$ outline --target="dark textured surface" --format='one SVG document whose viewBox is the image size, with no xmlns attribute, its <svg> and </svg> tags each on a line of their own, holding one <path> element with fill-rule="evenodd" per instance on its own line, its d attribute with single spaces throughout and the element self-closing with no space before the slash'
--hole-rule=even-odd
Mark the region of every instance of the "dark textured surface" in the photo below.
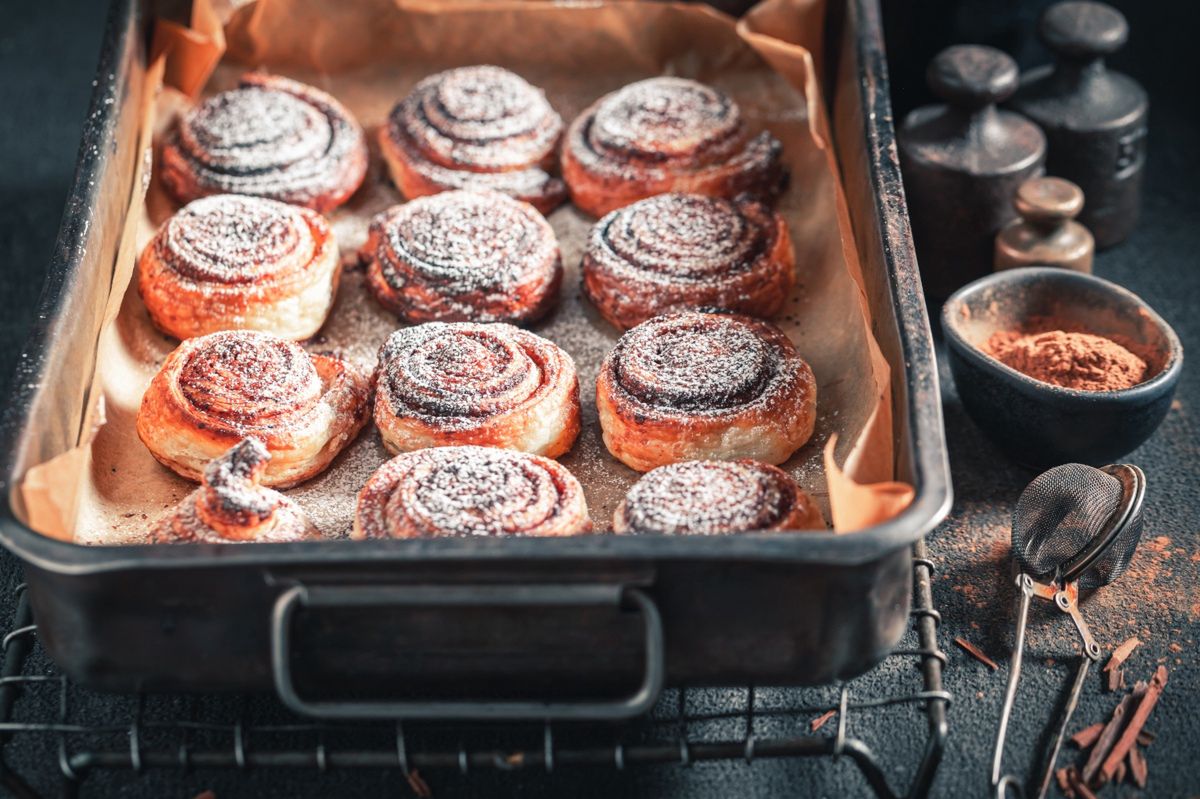
<svg viewBox="0 0 1200 799">
<path fill-rule="evenodd" d="M 1200 726 L 1195 707 L 1200 691 L 1197 639 L 1200 635 L 1200 430 L 1197 422 L 1200 370 L 1188 363 L 1175 405 L 1159 433 L 1129 458 L 1146 469 L 1149 485 L 1144 543 L 1129 573 L 1082 604 L 1100 643 L 1109 649 L 1134 632 L 1145 641 L 1128 663 L 1130 677 L 1146 678 L 1160 661 L 1172 670 L 1167 690 L 1149 725 L 1160 737 L 1148 750 L 1151 798 L 1200 796 L 1200 767 L 1194 754 Z M 0 46 L 0 274 L 0 392 L 6 392 L 19 342 L 28 326 L 71 176 L 100 36 L 103 4 L 54 0 L 8 9 Z M 1008 566 L 1008 515 L 1022 487 L 1033 476 L 1005 461 L 966 417 L 943 368 L 946 415 L 956 493 L 954 516 L 930 540 L 941 569 L 934 589 L 946 622 L 940 642 L 951 658 L 947 686 L 955 693 L 949 745 L 934 793 L 940 796 L 982 796 L 1011 638 L 1011 595 Z M 1171 7 L 1128 7 L 1132 32 L 1129 46 L 1116 61 L 1144 81 L 1151 94 L 1150 162 L 1142 225 L 1128 243 L 1097 256 L 1096 273 L 1121 283 L 1148 300 L 1176 329 L 1190 353 L 1200 353 L 1200 271 L 1195 262 L 1200 250 L 1196 105 L 1178 81 L 1190 26 Z M 794 761 L 652 769 L 625 777 L 599 770 L 506 776 L 435 774 L 429 777 L 436 796 L 862 796 L 866 789 L 850 762 Z M 926 99 L 922 75 L 927 57 L 953 41 L 981 41 L 1011 50 L 1025 67 L 1042 59 L 1023 34 L 1033 29 L 1034 6 L 994 2 L 887 3 L 899 113 Z M 410 795 L 396 774 L 332 772 L 321 776 L 313 769 L 287 774 L 259 770 L 246 775 L 157 772 L 139 779 L 128 773 L 98 774 L 85 784 L 84 796 L 189 797 L 210 786 L 221 796 L 349 796 Z M 1032 749 L 1044 751 L 1045 730 L 1073 668 L 1077 640 L 1067 620 L 1039 606 L 1033 616 L 1027 666 L 1010 739 L 1010 766 L 1025 770 Z M 913 715 L 904 709 L 852 720 L 851 732 L 878 744 L 887 763 L 915 764 Z M 56 784 L 55 739 L 24 736 L 6 754 L 9 762 L 47 791 Z M 75 704 L 76 721 L 125 723 L 134 711 L 130 700 L 112 697 Z M 1094 677 L 1088 680 L 1073 728 L 1102 719 L 1117 702 Z M 862 680 L 862 693 L 891 693 L 909 674 L 886 668 Z M 954 636 L 967 638 L 1002 664 L 994 674 L 952 644 Z M 5 553 L 0 556 L 0 596 L 7 597 L 19 577 L 19 566 Z M 898 772 L 890 775 L 896 785 L 912 775 Z M 6 624 L 12 608 L 2 608 L 0 617 Z"/>
</svg>

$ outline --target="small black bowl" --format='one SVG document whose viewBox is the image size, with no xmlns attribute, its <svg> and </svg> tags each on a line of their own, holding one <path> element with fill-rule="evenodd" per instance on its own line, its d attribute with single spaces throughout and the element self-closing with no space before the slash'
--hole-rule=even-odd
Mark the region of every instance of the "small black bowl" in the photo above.
<svg viewBox="0 0 1200 799">
<path fill-rule="evenodd" d="M 1173 329 L 1141 299 L 1124 288 L 1094 276 L 1050 267 L 1034 267 L 999 272 L 968 284 L 945 301 L 942 318 L 951 369 L 960 398 L 971 417 L 999 447 L 1021 464 L 1040 469 L 1070 461 L 1099 466 L 1116 461 L 1148 439 L 1167 414 L 1182 368 L 1183 348 Z M 1148 363 L 1148 379 L 1135 387 L 1115 391 L 1088 391 L 1065 388 L 1035 379 L 1013 369 L 979 350 L 996 331 L 1020 330 L 1038 316 L 1061 320 L 1067 330 L 1111 337 L 1130 343 Z"/>
</svg>

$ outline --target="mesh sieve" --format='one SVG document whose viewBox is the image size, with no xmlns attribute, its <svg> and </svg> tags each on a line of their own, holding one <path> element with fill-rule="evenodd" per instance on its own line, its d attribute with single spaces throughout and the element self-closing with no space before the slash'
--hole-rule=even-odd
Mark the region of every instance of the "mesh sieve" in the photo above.
<svg viewBox="0 0 1200 799">
<path fill-rule="evenodd" d="M 1041 581 L 1051 580 L 1109 530 L 1121 510 L 1125 491 L 1123 481 L 1104 471 L 1080 464 L 1066 464 L 1046 471 L 1032 482 L 1021 495 L 1013 515 L 1012 532 L 1012 549 L 1024 572 Z M 1142 532 L 1142 518 L 1139 506 L 1106 548 L 1076 580 L 1081 589 L 1092 589 L 1107 584 L 1123 574 L 1132 559 Z"/>
</svg>

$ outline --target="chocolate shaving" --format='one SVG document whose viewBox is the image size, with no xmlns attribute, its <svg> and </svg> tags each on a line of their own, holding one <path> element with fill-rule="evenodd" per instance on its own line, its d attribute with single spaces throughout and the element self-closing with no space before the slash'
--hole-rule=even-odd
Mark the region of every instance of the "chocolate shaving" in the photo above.
<svg viewBox="0 0 1200 799">
<path fill-rule="evenodd" d="M 1074 789 L 1074 785 L 1077 780 L 1077 773 L 1074 766 L 1058 769 L 1055 773 L 1056 779 L 1060 790 L 1067 799 L 1076 799 L 1077 794 Z"/>
<path fill-rule="evenodd" d="M 1096 795 L 1078 775 L 1076 775 L 1073 787 L 1079 799 L 1097 799 Z"/>
<path fill-rule="evenodd" d="M 1125 684 L 1125 678 L 1123 669 L 1106 670 L 1106 689 L 1109 693 L 1124 689 Z"/>
<path fill-rule="evenodd" d="M 1144 695 L 1140 701 L 1127 727 L 1106 758 L 1100 774 L 1101 784 L 1110 781 L 1128 753 L 1135 745 L 1137 735 L 1145 723 L 1165 688 L 1168 676 L 1167 668 L 1160 665 L 1156 670 Z"/>
<path fill-rule="evenodd" d="M 433 795 L 431 790 L 427 784 L 416 770 L 412 770 L 405 774 L 406 779 L 414 794 L 421 799 L 430 799 Z"/>
<path fill-rule="evenodd" d="M 1106 725 L 1102 722 L 1098 722 L 1076 732 L 1070 739 L 1072 743 L 1081 749 L 1085 749 L 1095 743 L 1100 736 Z"/>
<path fill-rule="evenodd" d="M 1124 718 L 1136 701 L 1135 693 L 1124 697 L 1114 710 L 1112 716 L 1105 726 L 1095 744 L 1081 772 L 1081 779 L 1083 783 L 1091 783 L 1103 764 L 1105 756 L 1111 748 L 1121 729 Z"/>
<path fill-rule="evenodd" d="M 837 714 L 837 709 L 832 709 L 811 720 L 810 725 L 812 732 L 816 732 Z"/>
<path fill-rule="evenodd" d="M 954 641 L 958 646 L 974 658 L 988 667 L 993 671 L 998 670 L 998 664 L 985 654 L 973 644 L 960 637 L 956 637 Z"/>
<path fill-rule="evenodd" d="M 1144 755 L 1139 748 L 1135 746 L 1130 748 L 1128 755 L 1129 773 L 1132 780 L 1139 788 L 1145 788 L 1148 776 L 1148 765 Z"/>
<path fill-rule="evenodd" d="M 1140 645 L 1140 640 L 1136 637 L 1130 637 L 1115 649 L 1108 662 L 1103 669 L 1104 672 L 1110 672 L 1119 670 L 1124 663 L 1135 649 Z"/>
</svg>

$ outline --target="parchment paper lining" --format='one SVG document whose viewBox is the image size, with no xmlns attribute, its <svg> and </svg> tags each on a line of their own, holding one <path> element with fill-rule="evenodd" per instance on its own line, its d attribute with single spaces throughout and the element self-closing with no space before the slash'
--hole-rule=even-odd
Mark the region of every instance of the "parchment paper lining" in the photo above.
<svg viewBox="0 0 1200 799">
<path fill-rule="evenodd" d="M 706 6 L 624 3 L 575 5 L 496 2 L 487 4 L 369 3 L 348 8 L 331 0 L 265 0 L 237 11 L 224 30 L 230 47 L 205 86 L 205 95 L 230 87 L 246 68 L 262 68 L 320 86 L 346 104 L 368 131 L 373 158 L 364 186 L 347 205 L 329 215 L 346 259 L 363 242 L 370 216 L 403 199 L 390 183 L 374 145 L 374 134 L 393 104 L 422 77 L 449 66 L 491 62 L 512 69 L 545 90 L 553 105 L 568 121 L 601 95 L 646 76 L 676 74 L 711 83 L 736 97 L 752 127 L 770 129 L 783 143 L 792 183 L 778 204 L 796 243 L 798 286 L 778 322 L 812 366 L 818 379 L 818 422 L 813 440 L 784 466 L 820 503 L 839 531 L 859 529 L 899 512 L 911 499 L 911 487 L 887 482 L 892 476 L 889 370 L 872 335 L 848 218 L 808 50 L 751 28 L 754 20 L 803 19 L 817 41 L 823 16 L 817 2 L 770 0 L 740 26 Z M 123 295 L 118 314 L 101 334 L 96 377 L 104 415 L 85 459 L 73 452 L 31 470 L 24 494 L 31 519 L 68 518 L 61 510 L 62 492 L 29 491 L 32 485 L 78 485 L 74 529 L 45 529 L 41 532 L 90 544 L 140 543 L 151 521 L 186 495 L 193 486 L 157 464 L 135 435 L 134 420 L 143 390 L 176 342 L 153 329 L 131 279 L 137 254 L 175 207 L 152 178 L 131 247 L 123 245 L 115 271 L 114 298 Z M 597 529 L 609 529 L 613 510 L 638 475 L 609 456 L 600 438 L 592 389 L 600 362 L 618 335 L 580 295 L 578 265 L 592 220 L 568 205 L 551 216 L 567 272 L 558 311 L 533 329 L 570 352 L 580 372 L 584 421 L 581 439 L 562 461 L 582 482 Z M 323 475 L 289 492 L 328 537 L 347 535 L 357 490 L 387 455 L 371 427 Z M 349 267 L 330 320 L 307 348 L 338 352 L 369 371 L 379 346 L 398 323 L 364 291 L 360 271 Z M 155 143 L 191 100 L 177 89 L 165 88 L 154 101 Z M 187 74 L 186 85 L 199 85 L 196 47 L 165 48 L 169 75 Z M 56 505 L 57 514 L 34 513 L 39 503 Z M 189 63 L 171 65 L 171 57 L 194 59 Z"/>
</svg>

